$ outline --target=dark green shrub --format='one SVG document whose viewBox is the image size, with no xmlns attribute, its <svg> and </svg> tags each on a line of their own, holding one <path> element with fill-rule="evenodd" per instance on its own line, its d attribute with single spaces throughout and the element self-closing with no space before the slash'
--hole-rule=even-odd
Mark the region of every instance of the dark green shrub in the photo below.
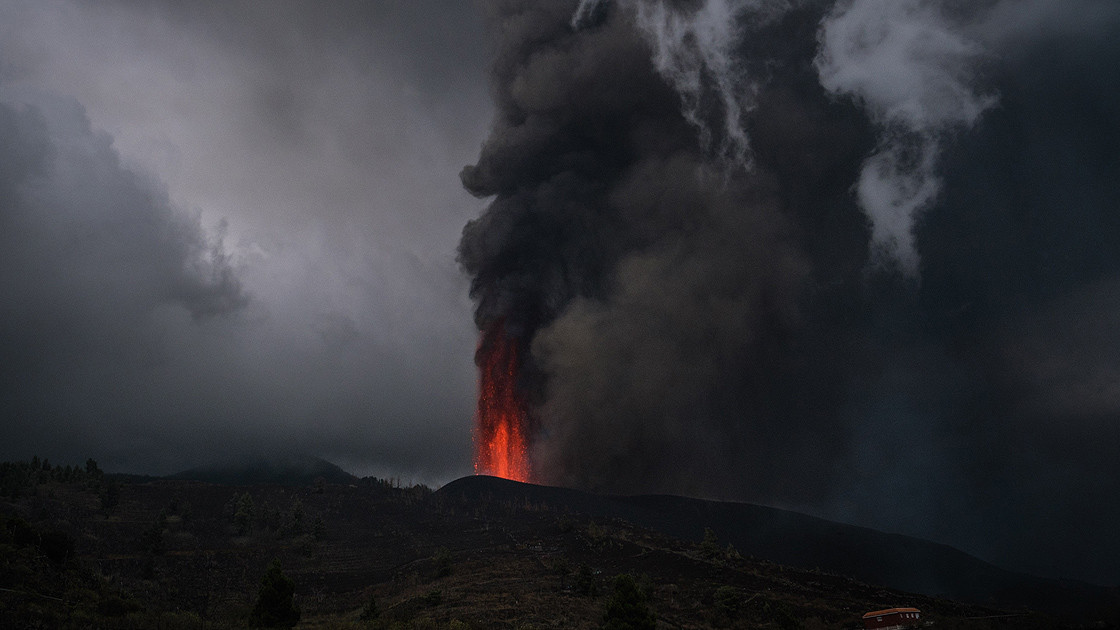
<svg viewBox="0 0 1120 630">
<path fill-rule="evenodd" d="M 566 557 L 561 556 L 554 560 L 551 566 L 552 571 L 561 578 L 562 585 L 567 577 L 571 574 L 572 570 L 570 565 Z"/>
<path fill-rule="evenodd" d="M 621 574 L 615 579 L 613 592 L 608 602 L 604 617 L 604 630 L 654 630 L 656 626 L 656 617 L 649 605 L 648 597 L 639 587 L 633 576 L 626 574 Z"/>
<path fill-rule="evenodd" d="M 119 504 L 120 496 L 120 483 L 115 479 L 110 479 L 105 485 L 100 494 L 101 507 L 106 510 L 112 509 Z"/>
<path fill-rule="evenodd" d="M 452 557 L 450 551 L 445 547 L 440 547 L 433 556 L 433 560 L 435 564 L 437 577 L 444 577 L 449 576 L 452 572 Z"/>
<path fill-rule="evenodd" d="M 39 548 L 48 559 L 57 564 L 61 564 L 73 556 L 75 549 L 75 543 L 72 537 L 64 532 L 54 530 L 43 533 L 40 537 L 39 544 Z"/>
<path fill-rule="evenodd" d="M 705 528 L 703 539 L 700 546 L 701 555 L 708 559 L 715 559 L 721 555 L 721 551 L 717 537 L 713 530 L 709 528 Z"/>
<path fill-rule="evenodd" d="M 717 589 L 714 594 L 714 601 L 716 610 L 725 616 L 730 620 L 734 621 L 738 618 L 742 607 L 743 601 L 740 591 L 734 587 L 725 585 Z"/>
<path fill-rule="evenodd" d="M 802 627 L 800 620 L 795 615 L 793 611 L 787 604 L 780 602 L 771 602 L 766 605 L 765 609 L 776 623 L 781 630 L 796 630 Z"/>
<path fill-rule="evenodd" d="M 25 547 L 38 545 L 40 537 L 38 533 L 28 522 L 21 518 L 17 517 L 12 517 L 6 521 L 5 526 L 11 541 L 16 547 Z"/>
<path fill-rule="evenodd" d="M 141 611 L 142 607 L 139 603 L 130 598 L 123 597 L 119 594 L 114 593 L 108 595 L 102 596 L 98 602 L 98 610 L 99 614 L 109 617 L 120 617 L 132 613 Z"/>
<path fill-rule="evenodd" d="M 257 602 L 250 616 L 250 622 L 256 627 L 294 627 L 300 619 L 300 612 L 294 602 L 294 582 L 283 574 L 279 560 L 273 560 L 267 569 L 262 579 Z"/>
<path fill-rule="evenodd" d="M 358 618 L 363 621 L 369 621 L 376 620 L 380 615 L 380 611 L 375 597 L 371 596 Z"/>
<path fill-rule="evenodd" d="M 576 573 L 574 585 L 576 592 L 586 596 L 596 596 L 598 593 L 598 582 L 592 569 L 588 565 L 580 563 Z"/>
<path fill-rule="evenodd" d="M 442 591 L 438 590 L 433 590 L 422 596 L 422 605 L 427 608 L 439 606 L 442 603 L 443 599 Z"/>
<path fill-rule="evenodd" d="M 163 533 L 166 527 L 167 521 L 166 513 L 162 511 L 155 521 L 141 533 L 139 540 L 139 545 L 142 551 L 150 556 L 155 556 L 162 555 L 166 550 Z"/>
<path fill-rule="evenodd" d="M 254 504 L 251 495 L 246 492 L 238 499 L 235 515 L 233 519 L 237 534 L 242 536 L 246 535 L 251 531 L 254 513 Z"/>
<path fill-rule="evenodd" d="M 284 517 L 278 532 L 283 537 L 292 537 L 304 534 L 304 512 L 302 502 L 296 497 L 290 506 L 288 513 Z"/>
</svg>

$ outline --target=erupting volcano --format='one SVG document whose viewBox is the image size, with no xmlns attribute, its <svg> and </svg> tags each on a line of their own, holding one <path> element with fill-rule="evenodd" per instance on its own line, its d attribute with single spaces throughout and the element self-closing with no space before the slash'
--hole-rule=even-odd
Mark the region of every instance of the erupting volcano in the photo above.
<svg viewBox="0 0 1120 630">
<path fill-rule="evenodd" d="M 475 474 L 487 474 L 519 481 L 529 481 L 530 471 L 527 453 L 527 409 L 518 392 L 516 383 L 519 364 L 517 339 L 507 336 L 502 322 L 491 325 L 484 333 L 476 357 L 480 372 L 480 384 L 475 427 Z"/>
</svg>

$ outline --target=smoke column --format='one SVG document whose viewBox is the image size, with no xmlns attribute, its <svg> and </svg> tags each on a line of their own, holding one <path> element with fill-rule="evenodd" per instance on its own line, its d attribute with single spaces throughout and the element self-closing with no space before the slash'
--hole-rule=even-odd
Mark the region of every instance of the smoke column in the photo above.
<svg viewBox="0 0 1120 630">
<path fill-rule="evenodd" d="M 867 125 L 846 106 L 835 106 L 819 97 L 810 110 L 789 113 L 776 125 L 751 127 L 752 115 L 789 109 L 780 100 L 799 90 L 821 91 L 809 69 L 814 49 L 791 45 L 782 30 L 814 27 L 822 14 L 819 8 L 794 10 L 775 3 L 531 3 L 497 2 L 488 7 L 503 33 L 493 72 L 498 117 L 477 163 L 462 170 L 463 183 L 474 195 L 493 198 L 488 210 L 465 227 L 458 257 L 472 279 L 476 323 L 485 336 L 477 358 L 486 390 L 494 331 L 499 327 L 519 354 L 513 386 L 528 410 L 524 427 L 535 480 L 603 489 L 654 487 L 700 492 L 721 478 L 752 477 L 761 489 L 776 480 L 762 471 L 778 462 L 817 472 L 832 466 L 832 459 L 782 451 L 729 467 L 728 459 L 741 444 L 760 451 L 778 435 L 768 428 L 778 422 L 796 434 L 814 429 L 839 389 L 837 378 L 786 352 L 806 325 L 803 299 L 810 285 L 811 259 L 794 237 L 812 218 L 807 200 L 793 199 L 758 158 L 789 160 L 787 177 L 799 177 L 842 206 L 855 171 L 838 178 L 839 165 L 813 173 L 800 154 L 774 155 L 788 139 L 781 128 L 799 126 L 804 113 L 820 134 L 807 139 L 826 161 L 857 154 L 868 146 Z M 849 275 L 863 266 L 865 242 L 857 218 L 829 216 L 825 223 L 857 225 L 852 248 L 845 246 L 827 273 Z M 774 63 L 795 61 L 802 70 L 771 95 L 757 85 Z M 487 436 L 490 424 L 481 401 L 476 434 Z M 792 404 L 808 407 L 791 424 Z M 838 351 L 847 340 L 828 340 L 829 352 Z M 808 379 L 813 386 L 797 396 L 797 382 Z M 767 54 L 742 56 L 744 46 Z M 752 148 L 747 130 L 760 137 Z"/>
<path fill-rule="evenodd" d="M 757 88 L 748 70 L 739 63 L 736 54 L 745 25 L 756 25 L 772 21 L 785 13 L 792 6 L 785 0 L 707 0 L 700 2 L 691 10 L 679 10 L 679 4 L 662 0 L 622 0 L 617 4 L 628 13 L 651 50 L 652 61 L 659 74 L 676 90 L 681 101 L 681 113 L 696 129 L 700 146 L 716 156 L 728 166 L 750 168 L 752 160 L 748 135 L 743 126 L 744 114 L 754 108 Z M 571 22 L 572 27 L 578 29 L 605 3 L 601 0 L 581 0 Z"/>
<path fill-rule="evenodd" d="M 1101 486 L 1120 495 L 1116 418 L 1120 413 L 1114 346 L 1116 287 L 1120 286 L 1120 162 L 1119 5 L 1093 0 L 960 3 L 948 0 L 593 0 L 558 2 L 495 0 L 483 4 L 498 37 L 491 78 L 497 116 L 477 161 L 460 173 L 464 187 L 490 205 L 465 226 L 458 253 L 476 304 L 481 392 L 476 439 L 480 473 L 525 468 L 533 481 L 610 492 L 665 492 L 770 503 L 947 542 L 1015 568 L 1120 582 L 1120 545 L 1110 533 L 1120 521 L 1120 506 L 1100 502 Z M 1078 538 L 1059 535 L 1065 518 L 1086 524 Z"/>
</svg>

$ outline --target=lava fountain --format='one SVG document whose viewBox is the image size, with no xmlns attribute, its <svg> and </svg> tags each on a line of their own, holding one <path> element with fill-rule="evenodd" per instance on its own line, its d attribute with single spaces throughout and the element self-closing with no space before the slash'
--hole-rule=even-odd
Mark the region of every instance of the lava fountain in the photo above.
<svg viewBox="0 0 1120 630">
<path fill-rule="evenodd" d="M 502 322 L 497 322 L 485 330 L 475 358 L 480 371 L 478 403 L 476 412 L 474 438 L 475 446 L 475 473 L 492 475 L 524 482 L 531 478 L 527 452 L 528 410 L 517 389 L 517 377 L 519 366 L 519 344 L 515 338 L 507 336 Z"/>
</svg>

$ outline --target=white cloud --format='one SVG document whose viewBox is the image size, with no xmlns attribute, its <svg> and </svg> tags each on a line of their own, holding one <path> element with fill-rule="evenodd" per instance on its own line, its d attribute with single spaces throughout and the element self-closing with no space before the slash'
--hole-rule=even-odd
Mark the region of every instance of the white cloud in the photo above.
<svg viewBox="0 0 1120 630">
<path fill-rule="evenodd" d="M 834 94 L 851 97 L 861 104 L 881 129 L 880 147 L 865 163 L 856 190 L 859 202 L 873 223 L 874 246 L 892 255 L 905 273 L 918 275 L 919 259 L 911 235 L 916 218 L 935 201 L 940 184 L 936 171 L 939 137 L 950 130 L 970 127 L 997 99 L 973 86 L 973 72 L 984 51 L 943 16 L 937 4 L 921 0 L 853 0 L 839 4 L 823 21 L 818 36 L 820 47 L 815 62 L 823 88 Z"/>
</svg>

